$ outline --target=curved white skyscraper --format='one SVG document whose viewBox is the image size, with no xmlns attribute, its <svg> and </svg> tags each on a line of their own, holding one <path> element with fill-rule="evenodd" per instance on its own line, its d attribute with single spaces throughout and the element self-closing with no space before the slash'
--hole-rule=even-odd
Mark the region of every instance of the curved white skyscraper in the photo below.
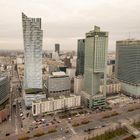
<svg viewBox="0 0 140 140">
<path fill-rule="evenodd" d="M 41 29 L 41 18 L 28 18 L 23 12 L 22 14 L 22 22 L 23 30 L 24 48 L 24 57 L 25 61 L 24 76 L 24 89 L 33 88 L 37 88 L 41 89 L 42 87 L 42 44 L 43 32 Z"/>
</svg>

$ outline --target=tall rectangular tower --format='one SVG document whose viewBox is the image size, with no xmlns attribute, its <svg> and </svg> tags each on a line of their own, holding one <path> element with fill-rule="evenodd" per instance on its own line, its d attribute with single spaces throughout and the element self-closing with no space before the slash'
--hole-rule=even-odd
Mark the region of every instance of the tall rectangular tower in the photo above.
<svg viewBox="0 0 140 140">
<path fill-rule="evenodd" d="M 116 44 L 116 77 L 120 80 L 122 85 L 122 89 L 124 92 L 125 93 L 131 96 L 138 97 L 140 98 L 140 40 L 136 40 L 128 39 L 129 40 L 125 40 L 117 41 Z"/>
<path fill-rule="evenodd" d="M 87 33 L 86 32 L 85 47 L 85 53 L 84 72 L 84 86 L 82 92 L 81 90 L 81 95 L 83 104 L 87 106 L 89 108 L 101 108 L 105 106 L 106 106 L 106 75 L 107 57 L 108 39 L 108 32 L 106 32 L 100 31 L 100 28 L 96 26 L 95 25 L 94 30 L 93 30 Z M 100 80 L 102 75 L 104 75 L 104 94 L 101 94 L 100 91 Z"/>
<path fill-rule="evenodd" d="M 76 71 L 76 75 L 78 76 L 79 75 L 83 75 L 84 73 L 84 66 L 85 52 L 85 39 L 79 39 L 78 41 L 77 54 L 77 58 Z"/>
<path fill-rule="evenodd" d="M 100 28 L 96 26 L 95 26 L 93 31 L 86 33 L 85 46 L 85 55 L 84 76 L 84 89 L 87 93 L 91 95 L 95 95 L 99 93 L 99 89 L 100 83 L 101 74 L 102 74 L 106 75 L 106 71 L 105 73 L 106 67 L 107 57 L 108 39 L 108 33 L 106 32 L 100 31 Z"/>
<path fill-rule="evenodd" d="M 55 53 L 56 51 L 59 55 L 60 51 L 60 44 L 56 43 L 55 46 Z"/>
<path fill-rule="evenodd" d="M 24 48 L 24 57 L 25 61 L 24 76 L 24 89 L 33 88 L 37 88 L 41 89 L 42 87 L 42 44 L 43 32 L 41 29 L 41 18 L 31 18 L 27 17 L 23 12 L 22 15 L 22 22 L 23 30 Z"/>
</svg>

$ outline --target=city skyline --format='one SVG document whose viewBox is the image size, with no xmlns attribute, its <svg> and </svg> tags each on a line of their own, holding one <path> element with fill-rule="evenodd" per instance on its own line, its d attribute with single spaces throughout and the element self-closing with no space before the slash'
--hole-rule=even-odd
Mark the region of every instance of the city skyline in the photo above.
<svg viewBox="0 0 140 140">
<path fill-rule="evenodd" d="M 129 0 L 110 0 L 107 2 L 102 1 L 104 0 L 94 1 L 94 2 L 90 0 L 86 1 L 76 0 L 78 1 L 68 1 L 60 0 L 62 1 L 54 0 L 52 1 L 48 0 L 46 1 L 42 0 L 40 1 L 36 0 L 28 2 L 27 0 L 23 1 L 19 1 L 15 0 L 11 2 L 8 0 L 3 0 L 0 2 L 1 8 L 1 13 L 5 13 L 1 17 L 1 26 L 0 31 L 1 29 L 0 42 L 0 49 L 23 49 L 23 45 L 21 28 L 21 17 L 20 17 L 22 10 L 26 13 L 31 17 L 40 17 L 43 19 L 42 28 L 44 31 L 44 35 L 43 50 L 54 50 L 54 44 L 57 42 L 61 44 L 62 50 L 77 50 L 77 39 L 83 38 L 83 32 L 86 32 L 88 30 L 92 30 L 93 25 L 98 25 L 106 31 L 110 31 L 109 49 L 110 51 L 115 50 L 115 44 L 116 40 L 124 39 L 129 38 L 135 38 L 139 39 L 140 32 L 139 27 L 139 20 L 138 16 L 140 12 L 139 8 L 140 4 L 137 0 L 134 3 Z"/>
<path fill-rule="evenodd" d="M 0 74 L 0 139 L 19 140 L 27 139 L 38 140 L 115 140 L 139 140 L 140 136 L 140 24 L 139 26 L 140 19 L 138 16 L 140 13 L 140 1 L 136 0 L 132 2 L 132 0 L 70 0 L 6 0 L 0 0 L 0 10 L 1 16 L 0 21 Z"/>
</svg>

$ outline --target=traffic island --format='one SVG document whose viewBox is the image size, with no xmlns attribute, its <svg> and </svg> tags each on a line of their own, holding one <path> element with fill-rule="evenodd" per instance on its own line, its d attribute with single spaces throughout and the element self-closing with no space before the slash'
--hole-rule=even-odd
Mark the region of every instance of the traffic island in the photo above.
<svg viewBox="0 0 140 140">
<path fill-rule="evenodd" d="M 119 115 L 119 113 L 115 111 L 111 112 L 107 113 L 109 114 L 103 114 L 102 118 L 108 118 Z"/>
<path fill-rule="evenodd" d="M 52 133 L 57 132 L 57 129 L 55 128 L 49 128 L 48 131 L 48 133 Z"/>
<path fill-rule="evenodd" d="M 19 136 L 18 139 L 19 140 L 29 140 L 30 138 L 27 134 L 23 134 Z"/>
<path fill-rule="evenodd" d="M 90 120 L 88 119 L 84 119 L 80 122 L 75 122 L 71 125 L 74 127 L 81 126 L 79 125 L 84 125 L 90 123 Z"/>
</svg>

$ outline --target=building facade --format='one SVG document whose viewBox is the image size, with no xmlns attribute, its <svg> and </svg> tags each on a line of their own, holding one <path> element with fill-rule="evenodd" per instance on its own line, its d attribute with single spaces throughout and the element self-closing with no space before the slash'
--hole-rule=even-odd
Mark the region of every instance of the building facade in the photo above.
<svg viewBox="0 0 140 140">
<path fill-rule="evenodd" d="M 79 39 L 78 41 L 77 54 L 77 58 L 76 71 L 76 76 L 81 75 L 85 74 L 84 73 L 84 63 L 85 59 L 84 61 L 85 57 L 85 39 Z"/>
<path fill-rule="evenodd" d="M 10 89 L 8 88 L 10 88 L 9 85 L 9 81 L 8 77 L 1 77 L 0 80 L 0 105 L 3 104 L 7 99 L 8 101 Z"/>
<path fill-rule="evenodd" d="M 63 72 L 53 72 L 52 75 L 48 76 L 47 80 L 45 84 L 45 86 L 47 94 L 52 95 L 57 95 L 57 94 L 59 95 L 61 93 L 70 92 L 70 79 L 68 75 L 67 75 Z"/>
<path fill-rule="evenodd" d="M 100 31 L 100 28 L 96 26 L 95 25 L 94 30 L 93 30 L 87 33 L 86 32 L 85 47 L 85 55 L 84 74 L 84 82 L 83 91 L 81 91 L 82 100 L 85 100 L 85 105 L 90 108 L 94 108 L 98 106 L 99 105 L 104 106 L 105 104 L 106 88 L 106 69 L 107 63 L 106 65 L 107 60 L 107 56 L 108 40 L 108 32 L 106 32 Z M 100 80 L 102 75 L 104 75 L 104 93 L 100 94 Z M 95 105 L 96 100 L 99 100 L 96 102 L 100 104 L 96 105 Z M 95 100 L 96 96 L 98 98 Z M 100 103 L 101 101 L 101 105 Z"/>
<path fill-rule="evenodd" d="M 69 79 L 73 79 L 75 76 L 76 69 L 74 68 L 67 68 L 66 70 L 66 74 L 71 78 Z"/>
<path fill-rule="evenodd" d="M 8 118 L 10 114 L 9 112 L 10 112 L 8 108 L 6 108 L 1 110 L 0 111 L 0 123 L 1 123 L 6 120 L 8 120 Z"/>
<path fill-rule="evenodd" d="M 25 61 L 24 78 L 24 87 L 25 89 L 32 88 L 37 88 L 41 89 L 42 87 L 42 44 L 43 32 L 41 29 L 41 18 L 31 18 L 27 17 L 23 12 L 22 14 L 22 22 L 23 30 L 24 48 L 24 57 Z"/>
<path fill-rule="evenodd" d="M 117 41 L 116 44 L 116 75 L 117 79 L 121 82 L 122 86 L 122 88 L 123 92 L 131 96 L 136 97 L 140 97 L 140 40 L 123 40 L 121 41 Z"/>
<path fill-rule="evenodd" d="M 89 32 L 90 33 L 86 33 L 85 46 L 85 55 L 84 76 L 84 91 L 91 95 L 95 95 L 99 93 L 100 82 L 101 74 L 105 73 L 106 67 L 107 56 L 108 40 L 108 33 L 106 32 L 102 32 L 99 27 L 95 26 L 94 30 Z"/>
<path fill-rule="evenodd" d="M 86 93 L 85 91 L 81 91 L 81 103 L 85 106 L 89 108 L 95 109 L 105 107 L 106 105 L 106 96 L 105 96 L 102 94 L 97 94 L 93 96 L 91 96 L 91 95 Z"/>
<path fill-rule="evenodd" d="M 60 51 L 60 44 L 56 43 L 55 46 L 55 53 L 56 51 L 59 55 Z"/>
<path fill-rule="evenodd" d="M 109 64 L 111 65 L 107 65 L 107 69 L 106 74 L 107 72 L 107 77 L 112 77 L 114 75 L 115 71 L 115 65 L 113 65 Z"/>
<path fill-rule="evenodd" d="M 45 112 L 46 113 L 52 112 L 55 111 L 59 111 L 61 110 L 73 108 L 80 107 L 81 103 L 81 96 L 71 95 L 67 96 L 60 96 L 57 98 L 50 98 L 43 100 L 39 100 L 33 101 L 32 106 L 32 112 L 33 116 L 35 116 Z"/>
<path fill-rule="evenodd" d="M 65 57 L 64 60 L 64 64 L 67 68 L 71 68 L 72 66 L 71 62 L 71 58 L 69 57 Z"/>
<path fill-rule="evenodd" d="M 107 84 L 106 87 L 106 94 L 109 95 L 116 93 L 120 93 L 121 89 L 121 83 L 115 83 L 113 84 Z M 103 93 L 104 89 L 104 85 L 100 85 L 100 92 Z"/>
<path fill-rule="evenodd" d="M 28 94 L 25 94 L 24 92 L 23 97 L 25 101 L 25 104 L 26 108 L 31 108 L 32 106 L 32 102 L 38 100 L 46 98 L 46 94 L 39 93 L 35 94 L 30 94 L 32 93 Z"/>
<path fill-rule="evenodd" d="M 82 92 L 83 86 L 83 76 L 80 75 L 74 78 L 74 93 L 76 94 L 80 94 L 81 90 Z"/>
</svg>

